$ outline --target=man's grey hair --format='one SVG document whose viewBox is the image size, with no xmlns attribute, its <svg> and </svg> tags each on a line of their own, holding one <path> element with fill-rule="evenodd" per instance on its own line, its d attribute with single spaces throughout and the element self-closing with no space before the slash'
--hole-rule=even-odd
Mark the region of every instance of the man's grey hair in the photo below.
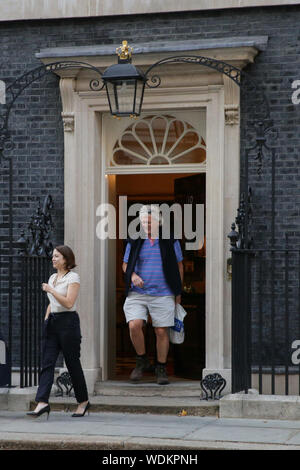
<svg viewBox="0 0 300 470">
<path fill-rule="evenodd" d="M 162 219 L 161 212 L 158 205 L 150 204 L 152 205 L 143 205 L 140 210 L 139 213 L 139 217 L 141 221 L 142 217 L 150 215 L 161 224 L 162 223 Z"/>
</svg>

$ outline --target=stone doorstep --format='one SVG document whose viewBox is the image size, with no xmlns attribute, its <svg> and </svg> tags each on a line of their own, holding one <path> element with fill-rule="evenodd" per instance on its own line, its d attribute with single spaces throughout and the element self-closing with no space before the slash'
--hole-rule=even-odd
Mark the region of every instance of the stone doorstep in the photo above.
<svg viewBox="0 0 300 470">
<path fill-rule="evenodd" d="M 149 381 L 144 380 L 136 384 L 129 381 L 110 381 L 97 382 L 95 385 L 95 394 L 102 396 L 119 396 L 152 397 L 156 396 L 163 397 L 194 397 L 200 398 L 201 394 L 201 390 L 199 381 L 170 381 L 170 384 L 166 385 L 159 385 L 154 382 L 152 377 Z"/>
<path fill-rule="evenodd" d="M 222 418 L 242 418 L 288 420 L 300 420 L 300 396 L 292 396 L 248 394 L 239 393 L 226 395 L 218 401 L 200 400 L 200 396 L 178 396 L 174 397 L 168 396 L 127 396 L 122 394 L 122 386 L 118 395 L 93 395 L 90 400 L 92 405 L 91 412 L 112 411 L 119 412 L 163 414 L 178 414 L 185 410 L 190 416 L 216 416 Z M 16 388 L 9 389 L 0 389 L 0 409 L 12 411 L 25 411 L 31 409 L 35 406 L 34 400 L 37 387 L 22 389 Z M 70 411 L 76 408 L 76 401 L 74 397 L 60 397 L 50 396 L 50 404 L 53 411 L 60 410 Z"/>
<path fill-rule="evenodd" d="M 183 383 L 178 382 L 163 386 L 158 385 L 152 381 L 148 383 L 132 384 L 125 381 L 123 382 L 107 381 L 109 382 L 102 382 L 100 389 L 94 396 L 90 395 L 90 400 L 92 405 L 91 412 L 111 411 L 133 413 L 172 414 L 178 414 L 185 410 L 189 416 L 218 416 L 219 410 L 219 400 L 206 400 L 200 399 L 200 389 L 198 381 L 191 383 L 187 382 Z M 17 411 L 25 411 L 34 409 L 35 403 L 36 387 L 22 389 L 16 387 L 9 389 L 0 389 L 0 408 L 4 410 Z M 74 396 L 68 397 L 55 397 L 56 387 L 54 387 L 49 401 L 51 407 L 53 411 L 63 410 L 68 411 L 74 410 L 76 406 L 76 401 Z"/>
<path fill-rule="evenodd" d="M 229 394 L 220 399 L 219 406 L 219 418 L 241 418 L 287 420 L 300 420 L 300 397 L 292 395 L 288 396 L 276 395 L 259 395 L 257 392 L 253 394 L 236 393 L 238 394 Z"/>
<path fill-rule="evenodd" d="M 91 406 L 90 412 L 105 412 L 142 413 L 179 415 L 184 410 L 189 416 L 213 416 L 218 417 L 219 409 L 219 401 L 209 401 L 188 397 L 173 398 L 161 397 L 151 397 L 101 396 L 97 395 L 90 398 Z M 77 407 L 75 397 L 50 397 L 49 403 L 53 411 L 72 411 Z M 30 403 L 30 409 L 34 409 L 35 405 L 34 399 Z"/>
<path fill-rule="evenodd" d="M 210 400 L 200 400 L 201 391 L 199 381 L 178 381 L 170 378 L 170 384 L 163 386 L 159 385 L 150 377 L 144 377 L 140 383 L 136 384 L 127 381 L 105 381 L 96 383 L 95 388 L 95 396 L 91 399 L 96 411 L 111 411 L 141 413 L 164 414 L 178 414 L 184 410 L 190 415 L 195 416 L 218 416 L 219 402 Z"/>
<path fill-rule="evenodd" d="M 173 397 L 153 396 L 149 397 L 137 396 L 122 396 L 96 395 L 91 397 L 92 408 L 91 412 L 111 411 L 133 413 L 172 414 L 180 414 L 184 409 L 190 416 L 217 416 L 224 418 L 268 419 L 283 420 L 300 420 L 300 397 L 296 396 L 238 394 L 225 395 L 220 401 L 202 400 L 198 397 L 183 396 L 179 397 Z M 0 408 L 13 411 L 33 409 L 35 405 L 34 398 L 36 390 L 14 389 L 0 393 Z M 50 396 L 50 404 L 53 411 L 63 410 L 68 411 L 74 410 L 76 406 L 76 401 L 74 397 L 60 397 Z"/>
<path fill-rule="evenodd" d="M 35 397 L 37 387 L 31 387 L 25 388 L 14 387 L 10 388 L 0 388 L 0 409 L 8 411 L 25 411 L 29 409 L 31 401 L 33 401 Z"/>
</svg>

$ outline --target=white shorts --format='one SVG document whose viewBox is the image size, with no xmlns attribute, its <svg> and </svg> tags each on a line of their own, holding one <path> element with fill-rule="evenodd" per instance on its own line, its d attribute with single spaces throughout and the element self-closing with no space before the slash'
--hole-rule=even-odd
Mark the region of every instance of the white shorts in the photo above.
<svg viewBox="0 0 300 470">
<path fill-rule="evenodd" d="M 165 327 L 174 326 L 175 302 L 175 298 L 173 295 L 161 296 L 154 296 L 146 294 L 142 294 L 135 292 L 129 292 L 124 304 L 124 311 L 127 323 L 132 320 L 140 319 L 147 321 L 149 313 L 151 317 L 153 327 Z"/>
</svg>

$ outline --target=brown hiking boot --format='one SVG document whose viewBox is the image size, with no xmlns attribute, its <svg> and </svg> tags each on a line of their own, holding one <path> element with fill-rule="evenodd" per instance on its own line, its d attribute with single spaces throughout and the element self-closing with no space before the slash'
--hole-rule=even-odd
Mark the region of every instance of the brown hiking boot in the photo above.
<svg viewBox="0 0 300 470">
<path fill-rule="evenodd" d="M 134 382 L 137 382 L 141 380 L 144 371 L 151 371 L 152 367 L 147 357 L 141 357 L 137 356 L 136 359 L 136 366 L 133 370 L 130 375 L 130 380 Z"/>
<path fill-rule="evenodd" d="M 166 370 L 166 366 L 160 364 L 156 366 L 156 370 L 157 384 L 162 385 L 170 384 L 169 383 L 169 382 Z"/>
</svg>

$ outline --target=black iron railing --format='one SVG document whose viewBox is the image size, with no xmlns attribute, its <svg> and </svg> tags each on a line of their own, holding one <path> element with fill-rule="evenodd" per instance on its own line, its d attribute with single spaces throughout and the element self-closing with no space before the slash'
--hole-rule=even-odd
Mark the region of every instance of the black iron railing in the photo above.
<svg viewBox="0 0 300 470">
<path fill-rule="evenodd" d="M 48 302 L 46 293 L 42 290 L 42 283 L 47 282 L 53 270 L 51 260 L 53 248 L 51 240 L 51 233 L 53 226 L 51 215 L 53 204 L 51 195 L 47 195 L 41 207 L 39 202 L 37 209 L 30 219 L 27 228 L 22 230 L 20 239 L 14 243 L 12 229 L 9 233 L 9 237 L 2 237 L 0 248 L 0 337 L 2 354 L 6 358 L 0 358 L 0 386 L 12 386 L 12 368 L 17 369 L 20 375 L 18 384 L 22 387 L 37 385 L 40 368 L 42 326 Z M 5 343 L 5 355 L 3 346 Z"/>
<path fill-rule="evenodd" d="M 255 388 L 262 394 L 300 394 L 300 250 L 289 248 L 286 236 L 286 246 L 279 249 L 232 249 L 233 276 L 232 281 L 232 376 L 232 391 L 237 392 L 243 390 L 247 393 L 250 387 Z"/>
<path fill-rule="evenodd" d="M 37 385 L 40 369 L 41 347 L 42 327 L 48 302 L 45 292 L 42 291 L 41 286 L 42 282 L 47 282 L 50 274 L 50 263 L 48 257 L 41 257 L 24 255 L 22 258 L 21 265 L 21 311 L 20 324 L 21 328 L 20 347 L 20 387 Z"/>
<path fill-rule="evenodd" d="M 42 282 L 48 282 L 51 269 L 51 264 L 49 258 L 44 256 L 32 256 L 24 254 L 11 255 L 0 253 L 0 301 L 2 322 L 1 327 L 2 338 L 5 342 L 7 349 L 6 363 L 12 368 L 19 371 L 19 383 L 21 388 L 30 386 L 37 385 L 40 369 L 42 326 L 48 302 L 46 294 L 41 289 Z M 11 375 L 8 386 L 12 385 Z"/>
<path fill-rule="evenodd" d="M 251 339 L 251 314 L 250 310 L 251 302 L 251 296 L 248 291 L 251 284 L 245 280 L 250 280 L 249 254 L 237 249 L 232 251 L 232 393 L 245 390 L 247 394 L 249 388 L 251 388 L 251 353 L 250 349 Z"/>
</svg>

